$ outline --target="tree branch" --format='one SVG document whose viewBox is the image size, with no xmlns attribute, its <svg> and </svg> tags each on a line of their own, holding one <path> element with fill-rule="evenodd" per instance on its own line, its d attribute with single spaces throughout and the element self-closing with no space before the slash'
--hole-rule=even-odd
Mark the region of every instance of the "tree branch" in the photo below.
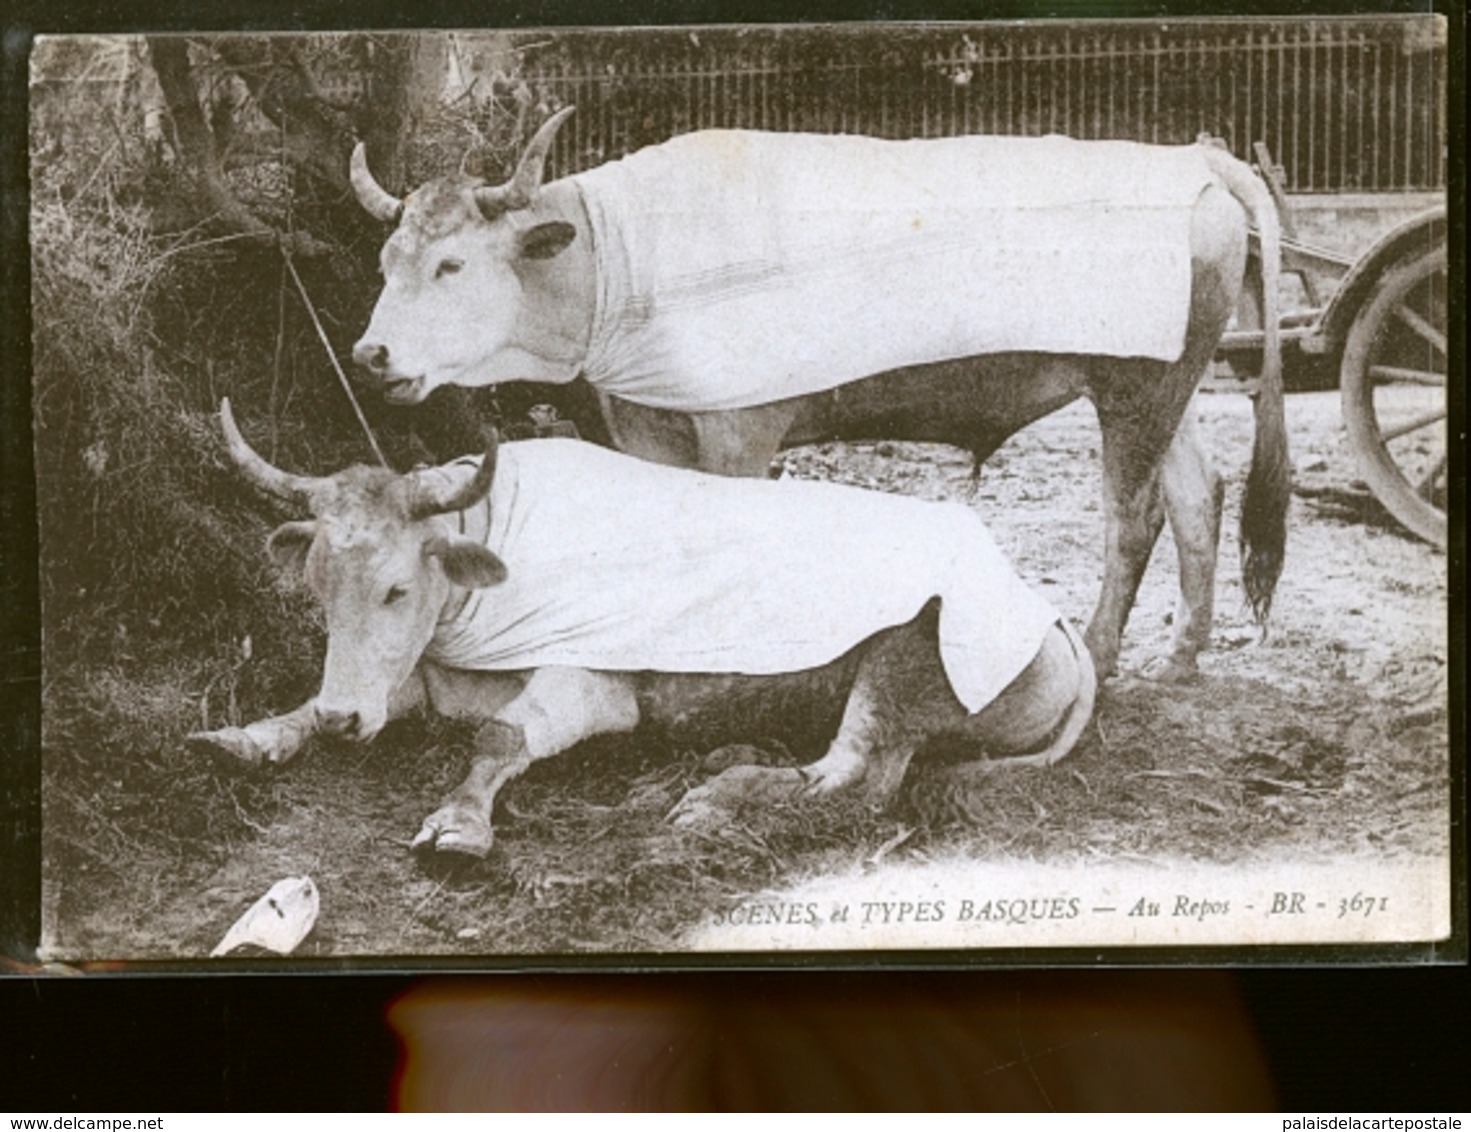
<svg viewBox="0 0 1471 1132">
<path fill-rule="evenodd" d="M 281 243 L 286 251 L 304 255 L 320 254 L 329 249 L 305 232 L 283 233 L 257 216 L 235 196 L 228 184 L 218 155 L 215 136 L 201 108 L 197 86 L 189 59 L 187 41 L 182 37 L 148 37 L 148 44 L 155 72 L 173 125 L 176 150 L 181 160 L 190 171 L 208 210 L 233 231 L 249 236 Z"/>
<path fill-rule="evenodd" d="M 265 238 L 276 238 L 275 230 L 257 217 L 234 196 L 224 179 L 215 150 L 214 139 L 200 105 L 197 88 L 189 61 L 187 43 L 183 37 L 148 37 L 148 45 L 159 84 L 172 121 L 176 148 L 180 158 L 191 172 L 210 210 L 236 231 Z"/>
<path fill-rule="evenodd" d="M 309 76 L 305 63 L 286 43 L 268 38 L 229 36 L 211 41 L 214 51 L 242 78 L 264 115 L 290 139 L 289 151 L 296 164 L 346 193 L 348 186 L 348 159 L 354 140 L 345 116 L 316 95 L 316 81 Z"/>
</svg>

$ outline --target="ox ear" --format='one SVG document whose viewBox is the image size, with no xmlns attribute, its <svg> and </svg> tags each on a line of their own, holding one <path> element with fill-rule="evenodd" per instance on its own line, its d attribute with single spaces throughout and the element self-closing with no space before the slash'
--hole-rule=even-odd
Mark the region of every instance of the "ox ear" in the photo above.
<svg viewBox="0 0 1471 1132">
<path fill-rule="evenodd" d="M 424 548 L 425 554 L 439 558 L 446 575 L 453 584 L 469 588 L 480 588 L 494 586 L 504 581 L 508 575 L 505 565 L 496 555 L 480 543 L 470 539 L 435 537 L 427 541 Z"/>
<path fill-rule="evenodd" d="M 267 538 L 266 549 L 272 560 L 282 569 L 299 573 L 304 570 L 306 558 L 316 534 L 316 524 L 312 521 L 293 521 L 282 524 Z"/>
<path fill-rule="evenodd" d="M 518 253 L 522 258 L 535 259 L 549 259 L 562 252 L 576 238 L 576 230 L 573 225 L 560 221 L 552 221 L 535 225 L 520 234 L 518 242 Z"/>
</svg>

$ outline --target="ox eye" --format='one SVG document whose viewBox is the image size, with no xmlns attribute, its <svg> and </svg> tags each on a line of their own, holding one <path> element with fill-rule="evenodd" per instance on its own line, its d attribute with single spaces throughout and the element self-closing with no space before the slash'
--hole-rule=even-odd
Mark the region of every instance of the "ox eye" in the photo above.
<svg viewBox="0 0 1471 1132">
<path fill-rule="evenodd" d="M 435 279 L 458 273 L 463 268 L 463 261 L 458 259 L 445 259 L 438 264 L 435 274 Z"/>
<path fill-rule="evenodd" d="M 385 595 L 384 600 L 384 605 L 392 605 L 402 600 L 408 594 L 408 587 L 404 585 L 394 585 L 389 587 Z"/>
</svg>

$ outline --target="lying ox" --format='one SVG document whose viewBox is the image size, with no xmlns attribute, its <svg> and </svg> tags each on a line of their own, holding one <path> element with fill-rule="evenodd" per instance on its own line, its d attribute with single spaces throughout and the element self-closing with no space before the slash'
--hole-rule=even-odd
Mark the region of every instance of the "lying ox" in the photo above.
<svg viewBox="0 0 1471 1132">
<path fill-rule="evenodd" d="M 1091 716 L 1096 682 L 1086 649 L 1051 607 L 1016 577 L 977 518 L 968 509 L 824 484 L 730 479 L 661 467 L 574 440 L 538 440 L 491 447 L 484 457 L 402 475 L 360 466 L 323 479 L 291 475 L 268 464 L 240 437 L 226 401 L 221 418 L 233 457 L 255 485 L 309 506 L 315 518 L 278 527 L 267 543 L 274 557 L 298 566 L 325 608 L 328 642 L 322 688 L 313 699 L 287 715 L 190 737 L 195 742 L 252 764 L 285 762 L 315 733 L 370 740 L 389 719 L 419 707 L 484 721 L 470 775 L 417 834 L 415 846 L 481 856 L 490 848 L 492 807 L 499 787 L 531 765 L 592 736 L 650 726 L 709 743 L 767 735 L 777 706 L 830 704 L 841 722 L 824 756 L 802 769 L 735 766 L 688 794 L 676 813 L 690 820 L 776 797 L 855 790 L 877 805 L 893 795 L 912 758 L 936 737 L 962 738 L 1000 762 L 1049 764 L 1069 752 Z"/>
<path fill-rule="evenodd" d="M 352 156 L 352 181 L 369 212 L 398 226 L 382 250 L 383 291 L 353 355 L 393 402 L 418 403 L 436 386 L 586 380 L 596 392 L 614 446 L 647 459 L 728 474 L 762 475 L 780 446 L 829 439 L 910 439 L 961 444 L 983 460 L 1021 427 L 1084 394 L 1095 403 L 1102 431 L 1105 550 L 1102 591 L 1086 637 L 1101 672 L 1115 669 L 1123 627 L 1166 511 L 1180 552 L 1181 600 L 1164 675 L 1189 675 L 1210 633 L 1221 500 L 1219 480 L 1181 418 L 1236 306 L 1246 266 L 1248 213 L 1260 229 L 1266 345 L 1252 469 L 1242 510 L 1244 587 L 1259 617 L 1265 618 L 1282 562 L 1289 481 L 1277 344 L 1278 220 L 1264 185 L 1247 166 L 1218 148 L 988 136 L 895 142 L 858 137 L 709 130 L 685 135 L 590 171 L 541 185 L 545 155 L 568 108 L 542 125 L 509 183 L 495 187 L 462 175 L 438 178 L 400 200 L 373 181 L 361 145 Z"/>
</svg>

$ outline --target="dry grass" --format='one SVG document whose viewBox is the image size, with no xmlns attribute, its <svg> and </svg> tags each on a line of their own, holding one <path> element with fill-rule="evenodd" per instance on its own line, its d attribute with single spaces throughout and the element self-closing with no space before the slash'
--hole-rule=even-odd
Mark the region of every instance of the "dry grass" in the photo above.
<svg viewBox="0 0 1471 1132">
<path fill-rule="evenodd" d="M 276 878 L 310 872 L 323 893 L 324 915 L 300 955 L 537 955 L 678 952 L 685 933 L 754 895 L 868 865 L 961 856 L 977 860 L 1030 860 L 1054 869 L 1085 859 L 1259 861 L 1263 854 L 1424 853 L 1443 846 L 1444 766 L 1429 758 L 1437 722 L 1404 703 L 1357 714 L 1354 690 L 1343 688 L 1310 705 L 1252 682 L 1232 681 L 1167 691 L 1139 681 L 1111 686 L 1094 730 L 1071 760 L 1047 772 L 977 772 L 971 764 L 916 765 L 899 800 L 883 814 L 844 800 L 747 811 L 715 827 L 678 829 L 665 819 L 680 797 L 714 770 L 702 756 L 637 737 L 595 741 L 533 769 L 503 792 L 496 816 L 498 841 L 484 861 L 416 860 L 406 848 L 419 823 L 462 778 L 471 756 L 470 728 L 441 722 L 405 723 L 369 748 L 320 745 L 275 774 L 249 778 L 190 761 L 177 740 L 197 709 L 196 696 L 167 689 L 157 673 L 141 685 L 112 680 L 92 690 L 95 718 L 72 721 L 59 746 L 69 751 L 96 734 L 88 725 L 129 715 L 112 700 L 149 693 L 131 708 L 138 728 L 114 737 L 117 746 L 48 765 L 48 828 L 67 831 L 48 843 L 48 871 L 57 890 L 58 952 L 160 957 L 200 954 Z M 1265 711 L 1249 716 L 1230 708 L 1245 697 Z M 1342 721 L 1326 729 L 1302 721 L 1316 716 Z M 1200 733 L 1182 743 L 1182 718 Z"/>
</svg>

